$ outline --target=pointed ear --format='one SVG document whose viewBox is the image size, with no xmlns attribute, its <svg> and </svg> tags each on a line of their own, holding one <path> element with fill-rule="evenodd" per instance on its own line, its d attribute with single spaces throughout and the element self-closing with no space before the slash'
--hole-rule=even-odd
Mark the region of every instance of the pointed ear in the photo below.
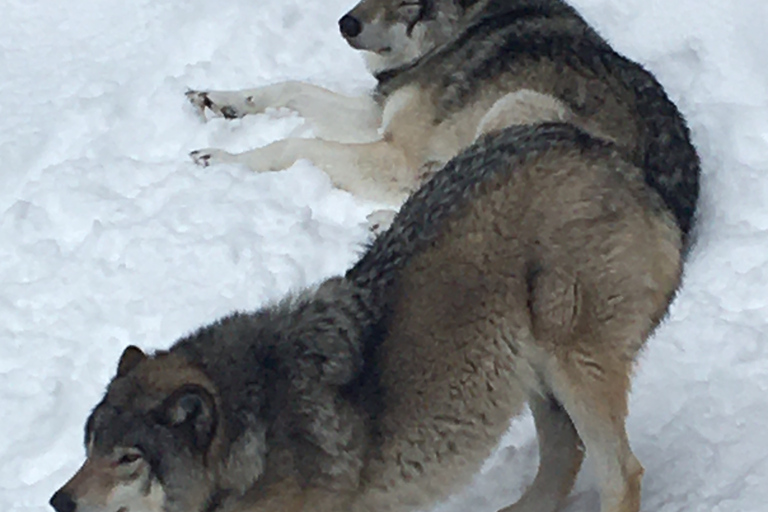
<svg viewBox="0 0 768 512">
<path fill-rule="evenodd" d="M 135 346 L 131 345 L 126 348 L 123 353 L 118 364 L 117 377 L 121 377 L 125 375 L 138 365 L 139 363 L 147 358 L 146 354 L 142 350 Z"/>
<path fill-rule="evenodd" d="M 162 416 L 167 424 L 179 430 L 181 434 L 189 437 L 195 447 L 201 451 L 206 451 L 214 437 L 218 421 L 215 399 L 211 393 L 200 385 L 188 384 L 178 389 L 165 400 L 162 407 Z"/>
</svg>

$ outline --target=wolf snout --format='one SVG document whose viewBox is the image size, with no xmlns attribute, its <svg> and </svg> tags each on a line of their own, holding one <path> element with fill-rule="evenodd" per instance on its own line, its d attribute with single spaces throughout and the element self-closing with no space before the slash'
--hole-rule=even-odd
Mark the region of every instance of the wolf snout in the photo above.
<svg viewBox="0 0 768 512">
<path fill-rule="evenodd" d="M 69 493 L 59 490 L 52 497 L 49 502 L 52 507 L 58 512 L 75 512 L 76 508 L 76 503 L 73 499 Z"/>
<path fill-rule="evenodd" d="M 345 14 L 339 21 L 339 27 L 342 35 L 346 38 L 353 38 L 358 36 L 362 31 L 362 25 L 360 21 L 356 18 L 349 14 Z"/>
</svg>

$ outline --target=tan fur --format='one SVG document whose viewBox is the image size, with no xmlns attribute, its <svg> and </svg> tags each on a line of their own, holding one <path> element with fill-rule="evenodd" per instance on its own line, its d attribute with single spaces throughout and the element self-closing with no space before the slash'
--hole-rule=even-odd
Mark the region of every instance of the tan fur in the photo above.
<svg viewBox="0 0 768 512">
<path fill-rule="evenodd" d="M 631 450 L 625 428 L 632 366 L 646 339 L 664 315 L 680 281 L 681 257 L 698 194 L 698 160 L 681 117 L 656 81 L 640 67 L 616 54 L 570 8 L 557 0 L 531 2 L 361 0 L 340 29 L 352 46 L 376 55 L 370 62 L 383 66 L 374 97 L 349 98 L 309 84 L 291 82 L 243 91 L 189 91 L 188 98 L 200 111 L 233 118 L 278 106 L 295 109 L 313 125 L 319 138 L 282 140 L 238 155 L 211 148 L 191 153 L 197 163 L 236 162 L 259 172 L 280 170 L 305 157 L 327 173 L 336 187 L 397 207 L 413 192 L 394 221 L 392 211 L 378 210 L 369 220 L 380 229 L 393 222 L 350 271 L 296 297 L 251 314 L 233 314 L 178 341 L 170 350 L 149 356 L 129 346 L 103 401 L 90 414 L 87 463 L 50 501 L 59 512 L 131 512 L 409 512 L 428 508 L 468 483 L 498 443 L 512 419 L 528 402 L 536 423 L 540 457 L 539 473 L 520 500 L 501 512 L 554 512 L 562 508 L 587 453 L 593 461 L 603 512 L 638 512 L 643 468 Z M 139 461 L 121 462 L 126 449 L 142 452 Z M 362 23 L 359 34 L 349 24 L 352 14 Z"/>
<path fill-rule="evenodd" d="M 389 398 L 380 428 L 383 442 L 363 470 L 363 483 L 348 508 L 307 499 L 299 510 L 306 512 L 399 512 L 428 506 L 468 482 L 508 428 L 509 419 L 529 401 L 538 425 L 542 469 L 523 499 L 504 512 L 530 512 L 557 509 L 569 493 L 583 458 L 584 447 L 595 459 L 604 512 L 637 512 L 642 468 L 631 451 L 624 428 L 632 360 L 663 313 L 680 279 L 679 233 L 667 215 L 651 210 L 637 198 L 643 195 L 639 181 L 618 184 L 575 154 L 546 155 L 520 172 L 514 184 L 498 182 L 449 225 L 434 247 L 418 256 L 402 272 L 393 321 L 382 350 L 382 384 Z M 615 214 L 607 219 L 592 198 L 603 196 L 616 205 Z M 274 509 L 258 499 L 247 510 L 266 512 Z M 545 397 L 552 394 L 564 408 L 554 409 Z M 541 269 L 526 268 L 525 261 L 539 260 Z M 305 493 L 324 493 L 310 487 Z"/>
<path fill-rule="evenodd" d="M 299 369 L 285 382 L 276 373 L 271 384 L 280 397 L 265 438 L 241 436 L 237 446 L 228 437 L 220 392 L 206 372 L 173 349 L 148 358 L 127 349 L 117 378 L 105 399 L 118 409 L 154 411 L 183 386 L 196 385 L 213 395 L 219 422 L 200 469 L 190 466 L 184 499 L 195 512 L 221 488 L 238 491 L 220 505 L 221 512 L 407 512 L 429 507 L 467 484 L 496 446 L 514 416 L 529 402 L 536 423 L 540 454 L 540 472 L 520 501 L 502 512 L 555 512 L 571 490 L 586 451 L 592 457 L 601 497 L 601 512 L 638 512 L 643 469 L 632 452 L 624 429 L 632 365 L 644 342 L 664 314 L 681 277 L 681 232 L 644 183 L 640 171 L 615 154 L 591 153 L 577 145 L 530 153 L 524 161 L 508 161 L 515 168 L 490 176 L 459 210 L 446 219 L 431 245 L 415 253 L 399 271 L 391 295 L 391 315 L 375 360 L 383 404 L 368 433 L 354 430 L 361 413 L 310 373 L 307 388 L 294 388 Z M 95 510 L 108 512 L 117 489 L 132 489 L 135 494 L 124 512 L 161 511 L 162 493 L 156 492 L 155 481 L 117 475 L 118 448 L 106 455 L 89 450 L 89 460 L 62 490 Z M 299 420 L 328 440 L 351 431 L 330 459 L 303 458 L 305 450 L 291 430 Z M 315 292 L 321 297 L 342 282 L 332 278 Z M 124 482 L 148 481 L 141 492 Z M 297 420 L 293 407 L 306 412 Z M 327 395 L 334 406 L 321 405 Z M 301 359 L 280 363 L 302 365 Z"/>
<path fill-rule="evenodd" d="M 642 470 L 629 448 L 624 427 L 631 362 L 642 343 L 665 310 L 671 293 L 678 285 L 680 269 L 678 233 L 671 221 L 638 205 L 633 194 L 610 188 L 610 199 L 621 205 L 615 219 L 593 218 L 597 208 L 585 199 L 600 194 L 604 178 L 579 162 L 577 155 L 547 155 L 539 165 L 563 169 L 556 173 L 539 172 L 537 166 L 528 167 L 519 179 L 529 181 L 526 187 L 499 186 L 479 200 L 451 226 L 434 249 L 423 253 L 403 273 L 401 293 L 383 362 L 385 386 L 397 399 L 387 415 L 381 461 L 374 461 L 368 477 L 374 490 L 364 495 L 361 510 L 387 510 L 393 499 L 426 505 L 445 492 L 441 487 L 429 492 L 435 481 L 451 489 L 468 481 L 505 431 L 511 412 L 519 409 L 526 399 L 552 393 L 564 404 L 589 452 L 597 455 L 597 472 L 603 486 L 603 512 L 638 511 L 639 483 Z M 532 247 L 557 247 L 538 254 L 545 268 L 539 270 L 533 304 L 526 304 L 525 262 Z M 582 455 L 575 446 L 552 447 L 552 451 L 570 450 L 565 479 L 558 502 L 568 495 Z M 606 296 L 585 296 L 581 289 L 605 291 Z M 539 421 L 540 433 L 554 427 Z M 609 464 L 615 454 L 620 467 Z M 508 510 L 534 510 L 520 506 Z"/>
<path fill-rule="evenodd" d="M 158 511 L 162 509 L 164 498 L 162 488 L 159 483 L 149 481 L 147 473 L 146 463 L 140 461 L 133 467 L 128 470 L 116 464 L 114 458 L 102 457 L 89 457 L 72 478 L 62 487 L 61 491 L 72 496 L 83 509 L 104 510 L 133 510 Z"/>
<path fill-rule="evenodd" d="M 488 130 L 555 119 L 569 121 L 591 134 L 615 142 L 635 164 L 642 165 L 687 236 L 698 191 L 699 164 L 682 117 L 651 74 L 615 52 L 564 0 L 428 0 L 362 0 L 338 21 L 342 37 L 364 56 L 378 84 L 370 96 L 348 97 L 314 85 L 292 81 L 243 90 L 225 91 L 188 91 L 186 95 L 204 120 L 207 112 L 232 119 L 274 108 L 292 108 L 313 127 L 316 139 L 286 139 L 238 154 L 214 148 L 194 150 L 189 154 L 197 164 L 240 163 L 257 172 L 277 171 L 290 166 L 300 159 L 307 159 L 327 173 L 336 187 L 396 208 L 423 182 L 424 168 L 446 163 Z M 370 221 L 380 226 L 381 217 Z"/>
<path fill-rule="evenodd" d="M 439 98 L 444 89 L 431 83 L 429 75 L 397 89 L 379 105 L 366 97 L 347 97 L 313 85 L 296 82 L 287 82 L 244 91 L 190 91 L 187 95 L 203 116 L 206 109 L 223 116 L 221 109 L 234 108 L 238 116 L 260 112 L 269 107 L 294 109 L 314 127 L 318 138 L 279 140 L 264 147 L 237 154 L 217 149 L 193 150 L 192 157 L 198 164 L 206 166 L 213 163 L 242 163 L 257 172 L 276 171 L 290 167 L 299 159 L 308 159 L 328 174 L 335 186 L 358 196 L 396 207 L 423 182 L 425 166 L 444 164 L 484 133 L 513 125 L 560 120 L 571 122 L 595 135 L 620 143 L 633 153 L 639 150 L 632 93 L 619 86 L 608 87 L 605 77 L 591 79 L 573 74 L 564 81 L 562 68 L 549 61 L 532 61 L 528 67 L 520 66 L 514 74 L 505 73 L 483 84 L 481 92 L 455 112 L 447 114 L 440 109 Z M 574 114 L 560 98 L 565 97 L 579 108 L 579 115 Z"/>
<path fill-rule="evenodd" d="M 596 123 L 579 122 L 579 118 L 571 115 L 565 105 L 554 97 L 531 90 L 506 86 L 502 89 L 492 88 L 479 100 L 443 122 L 434 123 L 433 119 L 438 115 L 430 89 L 415 84 L 396 91 L 384 104 L 379 114 L 365 110 L 363 125 L 359 119 L 347 119 L 347 129 L 331 135 L 326 119 L 339 120 L 336 114 L 318 114 L 319 119 L 310 119 L 313 125 L 320 125 L 323 133 L 328 133 L 329 139 L 284 139 L 258 149 L 235 155 L 217 149 L 197 150 L 192 155 L 195 161 L 202 165 L 218 162 L 227 163 L 241 163 L 258 172 L 275 171 L 288 168 L 301 158 L 307 158 L 327 173 L 335 186 L 363 198 L 397 206 L 423 182 L 422 168 L 426 165 L 443 164 L 455 156 L 475 140 L 477 136 L 512 125 L 554 120 L 568 119 L 599 134 L 601 130 Z M 337 105 L 362 101 L 358 98 L 348 100 L 329 91 L 320 92 L 316 86 L 307 86 L 306 95 L 325 95 L 327 103 Z M 223 102 L 233 101 L 231 92 L 205 92 L 205 98 Z M 381 132 L 377 135 L 369 123 L 371 119 L 381 119 Z M 264 94 L 257 89 L 240 93 L 251 97 Z M 291 84 L 291 90 L 300 89 L 303 85 Z M 287 99 L 272 106 L 285 106 Z M 366 142 L 346 142 L 351 140 L 366 140 Z M 202 106 L 202 100 L 191 98 Z M 310 116 L 307 110 L 302 115 Z"/>
<path fill-rule="evenodd" d="M 629 103 L 619 103 L 613 91 L 609 92 L 601 81 L 582 79 L 576 93 L 581 99 L 582 114 L 576 115 L 557 97 L 557 71 L 552 64 L 537 62 L 528 73 L 499 76 L 494 85 L 486 84 L 483 93 L 459 111 L 438 122 L 442 114 L 436 104 L 437 89 L 424 83 L 414 83 L 395 91 L 379 108 L 361 98 L 348 98 L 314 86 L 292 82 L 286 88 L 290 93 L 266 93 L 260 89 L 237 92 L 190 93 L 190 98 L 201 110 L 213 104 L 238 102 L 240 97 L 255 98 L 267 96 L 274 101 L 263 106 L 291 106 L 308 119 L 325 138 L 279 140 L 264 147 L 239 154 L 232 154 L 216 149 L 197 150 L 192 153 L 193 160 L 202 165 L 218 162 L 241 163 L 258 172 L 275 171 L 288 168 L 301 158 L 308 159 L 328 174 L 334 186 L 360 197 L 397 207 L 431 174 L 423 170 L 441 166 L 484 134 L 510 126 L 547 121 L 568 121 L 598 136 L 624 145 L 632 153 L 638 151 L 635 121 L 630 113 L 631 97 L 625 98 Z M 387 226 L 374 216 L 368 220 L 375 231 Z M 352 112 L 354 105 L 365 105 L 356 114 Z M 374 121 L 381 122 L 378 135 Z M 272 90 L 280 86 L 266 86 Z"/>
</svg>

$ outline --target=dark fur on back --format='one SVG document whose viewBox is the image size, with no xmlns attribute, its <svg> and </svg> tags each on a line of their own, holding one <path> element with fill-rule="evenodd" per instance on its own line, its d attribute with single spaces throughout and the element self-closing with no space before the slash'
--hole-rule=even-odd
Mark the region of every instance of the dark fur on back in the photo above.
<svg viewBox="0 0 768 512">
<path fill-rule="evenodd" d="M 477 83 L 489 82 L 506 73 L 521 73 L 542 61 L 564 63 L 575 73 L 563 73 L 563 77 L 576 76 L 607 80 L 606 86 L 627 104 L 638 124 L 635 128 L 638 135 L 637 148 L 628 148 L 631 160 L 646 171 L 645 180 L 661 197 L 678 222 L 685 240 L 689 238 L 693 224 L 699 191 L 700 163 L 684 119 L 654 77 L 640 65 L 615 52 L 570 6 L 559 0 L 492 0 L 483 7 L 482 11 L 453 41 L 405 67 L 386 71 L 378 75 L 377 96 L 382 98 L 418 77 L 427 77 L 440 88 L 438 115 L 446 117 L 463 106 L 484 88 Z M 586 97 L 577 82 L 551 92 L 578 114 L 600 99 Z"/>
<path fill-rule="evenodd" d="M 398 272 L 413 256 L 433 242 L 438 235 L 445 220 L 463 207 L 482 184 L 500 172 L 514 172 L 515 167 L 500 164 L 508 159 L 522 163 L 538 154 L 557 147 L 578 149 L 586 153 L 595 152 L 616 160 L 620 152 L 615 145 L 593 137 L 570 124 L 556 123 L 546 123 L 538 125 L 523 125 L 510 127 L 497 134 L 486 135 L 451 161 L 405 202 L 389 230 L 377 237 L 357 264 L 347 272 L 346 279 L 356 284 L 360 288 L 370 291 L 376 311 L 372 318 L 378 321 L 383 319 L 386 313 L 380 309 L 387 304 L 386 296 L 390 285 L 395 281 Z M 649 200 L 653 199 L 653 194 L 649 192 Z"/>
</svg>

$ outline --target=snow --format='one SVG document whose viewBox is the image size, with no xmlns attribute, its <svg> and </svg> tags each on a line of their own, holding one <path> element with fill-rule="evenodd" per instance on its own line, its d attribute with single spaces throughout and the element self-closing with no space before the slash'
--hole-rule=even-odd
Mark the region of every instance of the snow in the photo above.
<svg viewBox="0 0 768 512">
<path fill-rule="evenodd" d="M 0 43 L 0 400 L 0 509 L 47 511 L 47 499 L 81 464 L 83 420 L 101 395 L 123 348 L 130 343 L 149 349 L 166 347 L 189 330 L 237 308 L 250 309 L 345 269 L 355 260 L 366 238 L 365 215 L 376 207 L 333 189 L 325 175 L 305 161 L 280 174 L 256 175 L 236 166 L 196 168 L 186 156 L 191 149 L 212 146 L 241 150 L 308 131 L 294 114 L 278 111 L 231 122 L 217 119 L 203 124 L 183 98 L 186 88 L 242 88 L 295 78 L 349 93 L 361 93 L 373 84 L 360 58 L 337 34 L 336 21 L 355 1 L 231 0 L 224 2 L 152 0 L 80 0 L 76 2 L 13 0 L 4 3 Z M 636 374 L 628 428 L 634 449 L 645 467 L 643 511 L 768 511 L 768 342 L 768 71 L 767 4 L 762 0 L 579 0 L 574 3 L 619 50 L 652 69 L 687 116 L 705 166 L 697 245 L 690 255 L 684 283 L 668 319 L 649 344 Z M 514 500 L 534 475 L 537 449 L 530 417 L 515 421 L 502 446 L 470 488 L 436 510 L 490 512 Z M 582 473 L 567 510 L 577 512 L 597 510 L 595 483 L 588 466 Z"/>
</svg>

